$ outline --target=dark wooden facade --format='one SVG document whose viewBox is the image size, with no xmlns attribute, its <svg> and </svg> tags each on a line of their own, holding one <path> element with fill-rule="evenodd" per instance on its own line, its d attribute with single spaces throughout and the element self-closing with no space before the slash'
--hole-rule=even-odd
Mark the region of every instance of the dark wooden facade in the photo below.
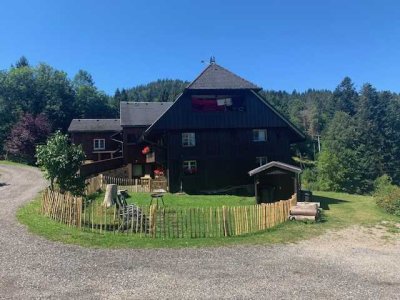
<svg viewBox="0 0 400 300">
<path fill-rule="evenodd" d="M 187 90 L 165 114 L 156 123 L 151 126 L 151 130 L 159 129 L 163 130 L 200 129 L 206 129 L 229 128 L 233 129 L 254 128 L 288 128 L 288 122 L 268 103 L 258 94 L 251 90 L 203 90 L 199 91 L 193 90 Z M 220 95 L 233 96 L 235 95 L 243 97 L 244 103 L 244 107 L 243 111 L 211 111 L 205 112 L 199 111 L 195 111 L 192 106 L 192 95 Z M 285 133 L 292 142 L 304 140 L 301 132 L 294 132 L 293 128 Z"/>
<path fill-rule="evenodd" d="M 155 168 L 154 164 L 146 162 L 146 154 L 142 153 L 143 148 L 147 146 L 145 142 L 144 144 L 140 139 L 143 133 L 147 128 L 143 126 L 123 126 L 123 146 L 124 160 L 124 164 L 131 164 L 133 172 L 132 173 L 133 178 L 139 178 L 147 174 L 152 175 Z"/>
<path fill-rule="evenodd" d="M 187 90 L 161 118 L 146 131 L 146 138 L 154 142 L 166 145 L 165 150 L 166 162 L 164 166 L 167 171 L 170 190 L 174 192 L 181 190 L 190 193 L 201 193 L 206 191 L 222 189 L 227 187 L 251 184 L 253 180 L 248 176 L 248 171 L 258 166 L 257 157 L 265 157 L 270 161 L 274 160 L 291 163 L 290 144 L 304 139 L 302 134 L 280 115 L 253 90 L 245 89 L 241 90 Z M 243 108 L 239 111 L 197 111 L 193 108 L 192 101 L 194 95 L 212 95 L 242 98 Z M 182 135 L 186 132 L 195 132 L 195 147 L 182 147 Z M 267 129 L 267 141 L 253 141 L 253 129 Z M 184 173 L 184 161 L 196 161 L 197 167 L 195 172 L 190 174 Z"/>
<path fill-rule="evenodd" d="M 86 155 L 86 159 L 96 161 L 114 158 L 122 155 L 122 144 L 113 140 L 112 136 L 116 132 L 106 131 L 100 132 L 71 132 L 70 134 L 72 143 L 81 145 Z M 94 150 L 94 139 L 105 139 L 105 149 L 99 150 Z"/>
</svg>

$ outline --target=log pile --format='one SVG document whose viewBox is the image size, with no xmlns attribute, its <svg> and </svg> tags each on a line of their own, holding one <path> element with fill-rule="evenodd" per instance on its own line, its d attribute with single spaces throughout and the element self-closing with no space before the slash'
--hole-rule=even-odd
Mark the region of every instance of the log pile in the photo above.
<svg viewBox="0 0 400 300">
<path fill-rule="evenodd" d="M 320 203 L 316 202 L 298 202 L 296 206 L 292 206 L 290 210 L 289 219 L 290 220 L 300 220 L 304 221 L 305 220 L 316 221 L 319 219 L 321 211 L 320 207 Z"/>
</svg>

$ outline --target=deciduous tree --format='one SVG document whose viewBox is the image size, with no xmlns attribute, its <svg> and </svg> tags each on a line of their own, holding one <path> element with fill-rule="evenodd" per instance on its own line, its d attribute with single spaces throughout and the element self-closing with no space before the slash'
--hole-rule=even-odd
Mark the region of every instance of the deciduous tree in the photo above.
<svg viewBox="0 0 400 300">
<path fill-rule="evenodd" d="M 24 114 L 16 124 L 12 127 L 11 132 L 7 139 L 5 146 L 5 150 L 9 158 L 33 164 L 35 161 L 35 148 L 37 144 L 44 143 L 51 131 L 51 127 L 46 117 L 42 114 L 35 117 L 30 114 Z"/>
<path fill-rule="evenodd" d="M 57 131 L 51 138 L 49 138 L 46 145 L 41 145 L 37 146 L 37 151 L 36 155 L 37 159 L 37 164 L 44 172 L 45 176 L 50 182 L 50 186 L 53 190 L 57 186 L 62 193 L 68 191 L 75 195 L 83 195 L 85 184 L 84 178 L 78 174 L 79 169 L 85 159 L 85 155 L 80 145 L 78 146 L 70 143 L 68 136 Z"/>
</svg>

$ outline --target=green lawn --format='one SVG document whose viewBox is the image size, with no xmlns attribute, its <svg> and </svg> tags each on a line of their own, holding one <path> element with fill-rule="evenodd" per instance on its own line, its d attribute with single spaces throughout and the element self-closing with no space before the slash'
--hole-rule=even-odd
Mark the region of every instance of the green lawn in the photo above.
<svg viewBox="0 0 400 300">
<path fill-rule="evenodd" d="M 40 195 L 33 201 L 20 208 L 17 215 L 20 222 L 28 226 L 29 230 L 36 234 L 43 236 L 51 240 L 90 247 L 109 248 L 147 248 L 170 247 L 193 247 L 216 246 L 243 244 L 266 244 L 294 242 L 316 236 L 330 230 L 335 230 L 354 225 L 363 225 L 367 226 L 374 225 L 382 221 L 395 222 L 400 223 L 400 218 L 386 214 L 376 206 L 372 197 L 326 192 L 316 192 L 315 201 L 319 201 L 324 209 L 324 217 L 322 222 L 315 223 L 287 222 L 264 232 L 236 237 L 214 238 L 202 238 L 192 239 L 188 238 L 174 239 L 162 239 L 140 238 L 136 236 L 115 234 L 106 232 L 102 234 L 81 231 L 64 225 L 49 219 L 39 214 Z M 216 205 L 236 205 L 240 202 L 240 205 L 252 204 L 252 199 L 240 197 L 218 196 L 218 202 L 214 196 L 206 196 L 203 201 L 208 202 L 205 206 Z M 200 203 L 201 196 L 179 196 L 165 195 L 166 205 L 191 206 L 195 204 L 199 207 L 204 206 Z M 148 194 L 133 194 L 129 201 L 138 204 L 147 204 L 150 198 Z"/>
<path fill-rule="evenodd" d="M 12 161 L 6 160 L 0 160 L 0 165 L 9 165 L 18 166 L 22 166 L 26 167 L 30 165 L 25 164 Z"/>
<path fill-rule="evenodd" d="M 234 206 L 254 205 L 255 201 L 254 197 L 231 196 L 227 195 L 198 195 L 176 194 L 170 194 L 168 193 L 163 196 L 164 203 L 166 208 L 196 208 L 209 207 Z M 127 200 L 128 203 L 134 204 L 140 207 L 144 207 L 149 206 L 151 199 L 150 193 L 130 193 L 130 196 Z M 95 198 L 100 201 L 103 201 L 104 197 L 104 193 L 101 193 Z M 160 199 L 159 201 L 159 205 L 163 205 Z M 154 199 L 152 204 L 156 203 Z"/>
<path fill-rule="evenodd" d="M 164 204 L 166 209 L 170 209 L 203 208 L 230 206 L 240 206 L 255 205 L 255 201 L 254 197 L 233 196 L 227 195 L 198 195 L 176 194 L 171 194 L 167 193 L 163 197 Z M 128 204 L 134 204 L 145 211 L 148 210 L 151 202 L 151 195 L 148 193 L 129 193 L 130 197 L 126 199 Z M 91 211 L 91 206 L 94 205 L 94 210 L 98 212 L 104 200 L 105 193 L 101 192 L 95 196 L 90 203 L 86 210 L 89 212 Z M 107 224 L 113 224 L 114 206 L 107 209 Z M 97 224 L 104 221 L 104 217 L 100 217 L 99 213 L 94 219 L 95 223 Z M 162 201 L 158 200 L 159 207 L 162 207 Z M 152 204 L 156 204 L 156 200 L 153 200 Z M 100 213 L 103 215 L 104 211 Z"/>
</svg>

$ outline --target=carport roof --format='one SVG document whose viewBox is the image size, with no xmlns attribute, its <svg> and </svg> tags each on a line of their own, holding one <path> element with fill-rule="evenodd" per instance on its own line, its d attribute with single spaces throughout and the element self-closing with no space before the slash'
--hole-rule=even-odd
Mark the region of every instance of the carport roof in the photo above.
<svg viewBox="0 0 400 300">
<path fill-rule="evenodd" d="M 256 175 L 257 174 L 261 172 L 269 169 L 274 167 L 288 171 L 299 174 L 302 171 L 301 168 L 288 164 L 282 162 L 276 161 L 272 161 L 268 163 L 252 170 L 248 172 L 250 176 Z"/>
</svg>

